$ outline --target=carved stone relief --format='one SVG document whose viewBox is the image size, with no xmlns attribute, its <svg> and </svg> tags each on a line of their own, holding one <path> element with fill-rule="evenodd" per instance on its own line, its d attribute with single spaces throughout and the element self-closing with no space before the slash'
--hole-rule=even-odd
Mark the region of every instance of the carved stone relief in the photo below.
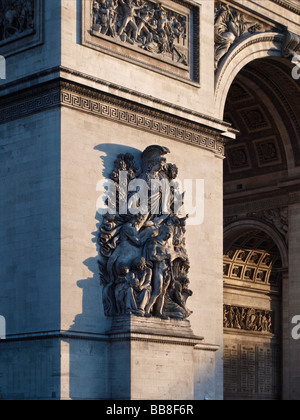
<svg viewBox="0 0 300 420">
<path fill-rule="evenodd" d="M 272 311 L 263 310 L 251 308 L 240 307 L 228 305 L 224 305 L 224 328 L 239 329 L 237 330 L 252 331 L 266 333 L 274 333 L 274 315 Z"/>
<path fill-rule="evenodd" d="M 92 34 L 106 36 L 138 47 L 153 54 L 158 54 L 173 61 L 184 65 L 188 65 L 188 45 L 187 16 L 168 10 L 159 3 L 154 3 L 147 0 L 94 0 L 92 16 L 93 15 Z"/>
<path fill-rule="evenodd" d="M 115 167 L 109 178 L 115 186 L 115 194 L 108 196 L 106 202 L 112 211 L 104 216 L 99 235 L 100 254 L 99 265 L 103 290 L 103 303 L 106 316 L 120 316 L 124 314 L 132 314 L 137 316 L 184 319 L 190 316 L 191 312 L 186 305 L 186 300 L 193 294 L 189 287 L 189 280 L 188 275 L 190 264 L 185 247 L 186 217 L 180 217 L 175 210 L 175 201 L 181 194 L 177 192 L 175 187 L 169 190 L 169 212 L 165 211 L 162 203 L 163 189 L 173 181 L 172 186 L 177 176 L 178 170 L 176 166 L 167 162 L 165 156 L 170 152 L 167 148 L 155 145 L 147 148 L 141 155 L 141 166 L 136 163 L 134 158 L 131 154 L 119 155 L 115 163 Z M 142 204 L 141 198 L 132 192 L 128 192 L 124 186 L 133 181 L 149 186 L 146 202 Z M 162 183 L 162 189 L 154 190 L 149 188 L 156 180 Z M 136 212 L 125 212 L 121 211 L 122 202 L 128 210 L 134 208 Z"/>
<path fill-rule="evenodd" d="M 259 32 L 265 32 L 271 29 L 272 27 L 266 23 L 252 16 L 250 16 L 223 2 L 217 2 L 215 10 L 215 70 L 218 69 L 220 61 L 228 52 L 232 46 L 242 39 Z"/>
<path fill-rule="evenodd" d="M 22 51 L 36 46 L 42 44 L 43 40 L 43 0 L 0 0 L 0 55 L 6 57 Z"/>
<path fill-rule="evenodd" d="M 35 14 L 35 4 L 34 0 L 21 0 L 17 1 L 13 0 L 8 0 L 0 2 L 0 45 L 5 41 L 10 41 L 26 34 L 32 33 L 34 30 L 35 22 L 34 18 Z"/>
<path fill-rule="evenodd" d="M 83 36 L 82 41 L 84 45 L 152 70 L 168 75 L 173 78 L 180 79 L 192 84 L 199 83 L 199 7 L 194 3 L 184 0 L 155 2 L 150 0 L 83 0 Z"/>
<path fill-rule="evenodd" d="M 279 231 L 284 237 L 287 243 L 288 239 L 288 207 L 279 207 L 281 208 L 276 208 L 264 210 L 259 210 L 248 212 L 244 212 L 239 214 L 239 216 L 235 215 L 229 216 L 225 216 L 224 221 L 224 225 L 226 226 L 233 222 L 237 221 L 240 219 L 253 218 L 269 223 Z"/>
</svg>

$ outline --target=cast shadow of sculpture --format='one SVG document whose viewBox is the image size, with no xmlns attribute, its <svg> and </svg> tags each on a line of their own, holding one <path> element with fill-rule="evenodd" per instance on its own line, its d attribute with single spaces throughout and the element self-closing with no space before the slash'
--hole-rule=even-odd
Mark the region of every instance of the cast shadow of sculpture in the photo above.
<svg viewBox="0 0 300 420">
<path fill-rule="evenodd" d="M 103 216 L 96 212 L 95 215 L 95 229 L 91 234 L 91 240 L 95 251 L 93 255 L 82 262 L 85 270 L 88 269 L 91 274 L 86 277 L 76 281 L 76 286 L 82 290 L 82 312 L 76 315 L 68 331 L 70 337 L 63 340 L 69 344 L 69 371 L 70 375 L 69 384 L 69 397 L 73 399 L 79 399 L 90 398 L 88 399 L 110 398 L 110 392 L 107 385 L 109 381 L 107 377 L 108 351 L 108 347 L 104 337 L 107 330 L 110 330 L 111 319 L 106 317 L 104 313 L 102 301 L 102 291 L 100 285 L 100 276 L 98 263 L 99 257 L 99 242 L 98 242 L 100 227 L 103 221 Z M 99 166 L 99 179 L 102 177 L 107 179 L 114 166 L 114 162 L 120 153 L 130 153 L 137 156 L 141 151 L 128 147 L 111 144 L 100 144 L 93 149 L 98 153 L 101 152 Z"/>
</svg>

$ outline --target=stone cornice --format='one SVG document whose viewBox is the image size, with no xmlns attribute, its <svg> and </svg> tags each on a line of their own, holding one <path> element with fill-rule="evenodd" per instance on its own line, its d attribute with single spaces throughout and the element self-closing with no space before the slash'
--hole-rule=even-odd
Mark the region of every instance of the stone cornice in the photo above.
<svg viewBox="0 0 300 420">
<path fill-rule="evenodd" d="M 157 110 L 169 112 L 170 114 L 180 116 L 184 119 L 192 120 L 196 123 L 210 126 L 216 129 L 219 133 L 223 133 L 227 131 L 234 132 L 230 124 L 225 122 L 210 115 L 207 115 L 166 101 L 113 83 L 73 69 L 62 66 L 57 66 L 25 77 L 17 80 L 0 84 L 0 106 L 1 104 L 1 97 L 6 97 L 15 92 L 20 92 L 30 86 L 33 88 L 39 84 L 60 78 L 64 80 L 71 80 L 78 84 L 88 87 L 92 85 L 93 89 L 96 85 L 98 91 L 109 92 L 117 97 L 131 100 L 133 102 L 143 103 L 148 107 Z"/>
<path fill-rule="evenodd" d="M 171 114 L 150 108 L 144 105 L 131 101 L 66 80 L 59 78 L 52 81 L 0 98 L 0 124 L 29 116 L 53 108 L 62 106 L 103 118 L 135 128 L 208 150 L 219 156 L 224 156 L 224 143 L 219 131 Z"/>
<path fill-rule="evenodd" d="M 283 7 L 284 8 L 289 10 L 296 14 L 300 15 L 300 5 L 299 7 L 296 3 L 289 0 L 271 0 L 272 2 L 277 4 Z"/>
</svg>

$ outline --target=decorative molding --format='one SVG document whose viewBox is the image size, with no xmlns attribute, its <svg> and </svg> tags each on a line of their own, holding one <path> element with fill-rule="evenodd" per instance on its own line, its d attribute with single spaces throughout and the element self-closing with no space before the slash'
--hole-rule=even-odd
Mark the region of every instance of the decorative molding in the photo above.
<svg viewBox="0 0 300 420">
<path fill-rule="evenodd" d="M 226 215 L 224 218 L 224 227 L 228 226 L 232 223 L 241 220 L 249 219 L 253 219 L 261 221 L 270 225 L 279 232 L 284 239 L 287 244 L 288 242 L 288 207 L 281 207 L 261 210 L 261 206 L 259 206 L 259 201 L 256 206 L 250 205 L 254 203 L 247 203 L 248 212 L 236 212 L 235 215 L 228 216 L 228 214 L 225 210 Z M 248 211 L 252 209 L 256 208 L 256 211 Z M 258 206 L 260 208 L 258 211 Z M 287 199 L 284 200 L 287 201 Z"/>
<path fill-rule="evenodd" d="M 198 338 L 200 339 L 194 338 L 174 337 L 165 335 L 165 336 L 158 335 L 152 334 L 147 334 L 131 332 L 126 332 L 128 333 L 109 334 L 109 341 L 112 342 L 120 341 L 125 342 L 132 342 L 136 341 L 141 342 L 156 343 L 174 345 L 178 345 L 185 346 L 194 347 L 200 343 L 204 338 Z M 219 349 L 212 348 L 213 352 Z M 211 348 L 207 349 L 211 351 Z"/>
<path fill-rule="evenodd" d="M 199 86 L 199 7 L 193 3 L 183 0 L 156 3 L 149 0 L 83 0 L 82 44 L 88 47 L 146 68 L 176 79 Z"/>
<path fill-rule="evenodd" d="M 218 131 L 176 116 L 163 112 L 105 93 L 70 82 L 59 79 L 30 89 L 10 95 L 0 100 L 0 125 L 19 118 L 26 117 L 55 107 L 64 106 L 93 115 L 149 132 L 178 141 L 208 150 L 214 153 L 218 156 L 224 156 L 224 140 Z"/>
<path fill-rule="evenodd" d="M 17 119 L 22 118 L 57 107 L 61 104 L 59 83 L 53 82 L 38 87 L 25 90 L 20 93 L 14 94 L 8 97 L 1 98 L 0 103 L 0 125 Z"/>
<path fill-rule="evenodd" d="M 210 150 L 219 155 L 224 155 L 224 145 L 220 138 L 216 139 L 209 135 L 205 135 L 201 134 L 201 129 L 198 131 L 191 130 L 186 128 L 187 124 L 182 125 L 170 122 L 174 119 L 166 117 L 162 119 L 154 118 L 149 116 L 155 112 L 145 114 L 138 112 L 127 110 L 131 108 L 127 106 L 121 107 L 116 105 L 112 105 L 104 101 L 83 97 L 69 91 L 62 91 L 62 105 L 63 105 L 109 119 L 157 134 L 163 136 Z"/>
<path fill-rule="evenodd" d="M 280 208 L 265 210 L 258 212 L 249 213 L 248 212 L 247 217 L 252 217 L 265 221 L 269 223 L 277 229 L 285 238 L 286 242 L 288 242 L 288 207 L 282 207 L 284 208 Z"/>
<path fill-rule="evenodd" d="M 41 44 L 43 41 L 43 0 L 20 0 L 16 2 L 13 0 L 7 0 L 0 2 L 0 54 L 6 57 Z"/>
<path fill-rule="evenodd" d="M 219 133 L 224 133 L 228 128 L 231 132 L 231 124 L 223 121 L 223 119 L 214 118 L 213 116 L 204 114 L 152 96 L 147 94 L 124 87 L 119 85 L 70 68 L 62 66 L 58 66 L 41 71 L 8 83 L 2 84 L 0 87 L 0 99 L 10 92 L 10 89 L 20 91 L 22 91 L 24 85 L 28 86 L 29 85 L 36 86 L 37 83 L 44 83 L 40 81 L 46 77 L 47 81 L 51 76 L 53 80 L 60 76 L 62 80 L 67 79 L 69 80 L 69 76 L 79 78 L 85 81 L 80 83 L 89 85 L 90 81 L 102 90 L 104 89 L 106 93 L 108 88 L 112 91 L 116 91 L 134 98 L 138 98 L 139 103 L 144 100 L 153 104 L 155 109 L 159 106 L 170 108 L 172 109 L 172 114 L 175 114 L 178 110 L 181 114 L 185 113 L 198 119 L 205 120 L 209 126 L 211 124 L 220 126 Z"/>
<path fill-rule="evenodd" d="M 203 343 L 204 337 L 194 335 L 189 321 L 185 320 L 178 320 L 174 319 L 164 320 L 153 317 L 149 318 L 137 317 L 131 314 L 132 315 L 123 315 L 112 318 L 112 325 L 110 330 L 106 332 L 111 342 L 118 341 L 131 342 L 136 341 L 178 345 L 195 347 L 196 346 L 200 346 L 205 349 L 212 351 L 217 351 L 219 347 L 209 344 Z"/>
<path fill-rule="evenodd" d="M 295 1 L 287 0 L 270 0 L 273 2 L 279 5 L 284 8 L 285 8 L 294 13 L 300 15 L 300 7 Z"/>
</svg>

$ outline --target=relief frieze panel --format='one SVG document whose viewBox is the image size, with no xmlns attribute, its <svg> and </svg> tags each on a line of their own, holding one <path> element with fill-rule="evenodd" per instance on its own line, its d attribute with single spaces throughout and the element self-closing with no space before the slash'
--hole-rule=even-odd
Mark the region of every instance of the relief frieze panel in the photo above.
<svg viewBox="0 0 300 420">
<path fill-rule="evenodd" d="M 6 56 L 13 54 L 25 49 L 31 48 L 32 46 L 39 45 L 42 41 L 42 10 L 43 4 L 41 0 L 2 0 L 0 3 L 0 54 Z"/>
<path fill-rule="evenodd" d="M 199 75 L 199 8 L 186 1 L 173 1 L 155 2 L 147 0 L 92 0 L 83 2 L 84 9 L 83 17 L 84 21 L 82 41 L 84 45 L 153 70 L 175 77 L 198 83 Z"/>
<path fill-rule="evenodd" d="M 224 317 L 223 324 L 224 328 L 237 329 L 237 330 L 250 331 L 265 333 L 274 333 L 274 313 L 271 311 L 252 308 L 248 308 L 228 305 L 224 305 Z"/>
<path fill-rule="evenodd" d="M 34 23 L 35 7 L 34 0 L 20 0 L 17 2 L 13 0 L 8 0 L 0 2 L 0 44 L 6 41 L 10 41 L 26 34 L 34 32 Z"/>
<path fill-rule="evenodd" d="M 155 3 L 148 1 L 120 0 L 94 0 L 92 13 L 93 19 L 92 34 L 98 36 L 106 36 L 118 41 L 124 42 L 137 47 L 154 54 L 157 54 L 176 63 L 180 63 L 186 66 L 188 65 L 188 48 L 187 44 L 188 30 L 188 17 L 167 9 L 160 3 Z"/>
</svg>

